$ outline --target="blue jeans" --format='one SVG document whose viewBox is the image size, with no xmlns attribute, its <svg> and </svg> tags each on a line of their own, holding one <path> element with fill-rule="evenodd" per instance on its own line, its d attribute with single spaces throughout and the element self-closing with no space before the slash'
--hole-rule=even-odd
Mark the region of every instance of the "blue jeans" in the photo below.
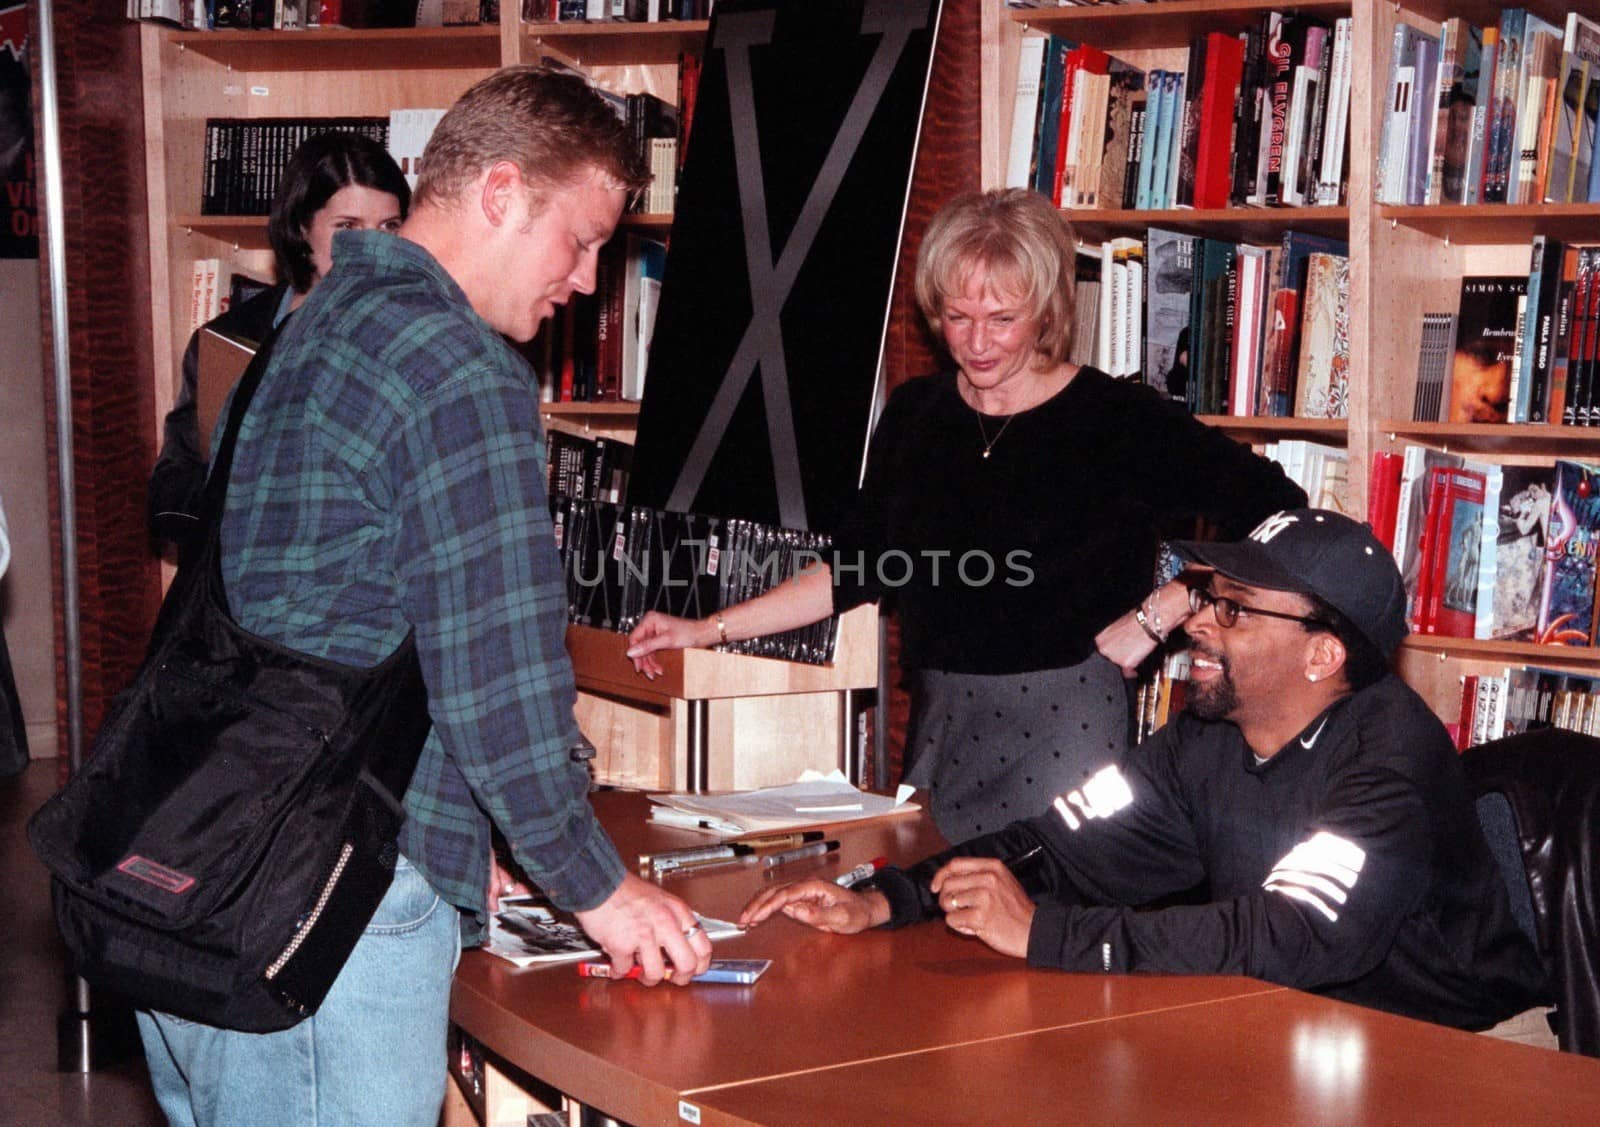
<svg viewBox="0 0 1600 1127">
<path fill-rule="evenodd" d="M 446 1036 L 450 986 L 459 950 L 459 916 L 402 856 L 391 887 L 316 1015 L 289 1029 L 264 1035 L 218 1029 L 159 1013 L 138 1014 L 155 1097 L 174 1127 L 383 1124 L 436 1127 L 446 1083 Z"/>
</svg>

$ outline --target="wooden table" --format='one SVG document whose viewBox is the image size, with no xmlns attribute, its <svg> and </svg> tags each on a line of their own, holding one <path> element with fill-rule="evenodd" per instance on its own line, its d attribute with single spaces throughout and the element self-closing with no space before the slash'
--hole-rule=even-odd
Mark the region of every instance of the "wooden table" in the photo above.
<svg viewBox="0 0 1600 1127">
<path fill-rule="evenodd" d="M 520 969 L 479 951 L 463 955 L 452 1000 L 452 1019 L 503 1059 L 581 1102 L 633 1124 L 714 1123 L 1031 1123 L 1073 1119 L 1126 1121 L 1348 1122 L 1434 1118 L 1451 1122 L 1557 1122 L 1600 1106 L 1600 1064 L 1414 1022 L 1240 977 L 1099 976 L 1034 970 L 935 924 L 849 936 L 825 935 L 780 918 L 716 945 L 718 956 L 772 958 L 773 966 L 755 986 L 657 987 L 579 979 L 570 966 Z M 838 828 L 841 850 L 831 858 L 783 867 L 781 879 L 836 875 L 878 854 L 909 862 L 940 847 L 940 838 L 921 814 Z M 731 920 L 764 878 L 758 867 L 734 866 L 666 881 L 703 914 Z M 610 792 L 596 802 L 625 857 L 704 839 L 644 825 L 642 796 Z"/>
</svg>

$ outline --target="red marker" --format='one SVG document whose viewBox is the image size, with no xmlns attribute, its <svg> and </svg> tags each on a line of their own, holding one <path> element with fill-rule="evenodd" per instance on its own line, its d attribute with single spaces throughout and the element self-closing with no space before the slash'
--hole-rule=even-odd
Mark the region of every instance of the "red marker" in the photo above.
<svg viewBox="0 0 1600 1127">
<path fill-rule="evenodd" d="M 872 876 L 875 872 L 887 865 L 887 858 L 880 856 L 869 862 L 861 864 L 837 878 L 835 883 L 844 888 L 850 888 Z"/>
</svg>

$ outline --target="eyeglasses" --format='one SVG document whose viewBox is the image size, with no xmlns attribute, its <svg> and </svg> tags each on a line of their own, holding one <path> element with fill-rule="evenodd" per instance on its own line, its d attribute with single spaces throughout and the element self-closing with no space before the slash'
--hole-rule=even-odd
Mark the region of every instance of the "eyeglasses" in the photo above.
<svg viewBox="0 0 1600 1127">
<path fill-rule="evenodd" d="M 1216 596 L 1208 589 L 1193 587 L 1190 591 L 1191 608 L 1196 613 L 1208 605 L 1211 609 L 1216 623 L 1225 630 L 1234 627 L 1241 615 L 1267 617 L 1296 622 L 1308 627 L 1327 629 L 1327 623 L 1315 617 L 1295 615 L 1242 604 L 1228 597 Z"/>
</svg>

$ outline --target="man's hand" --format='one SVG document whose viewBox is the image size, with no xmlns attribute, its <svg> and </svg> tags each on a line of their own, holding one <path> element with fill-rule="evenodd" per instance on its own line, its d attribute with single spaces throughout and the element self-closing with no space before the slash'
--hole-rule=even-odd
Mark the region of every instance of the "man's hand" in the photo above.
<svg viewBox="0 0 1600 1127">
<path fill-rule="evenodd" d="M 876 890 L 858 893 L 821 879 L 810 879 L 763 890 L 747 903 L 738 921 L 741 927 L 752 927 L 780 911 L 791 919 L 819 930 L 841 934 L 854 934 L 888 922 L 891 913 L 886 898 Z"/>
<path fill-rule="evenodd" d="M 710 627 L 710 637 L 705 637 L 708 625 L 701 621 L 686 619 L 651 611 L 647 613 L 629 635 L 626 654 L 636 670 L 652 680 L 664 671 L 653 653 L 663 649 L 681 649 L 714 644 L 717 634 L 714 626 Z"/>
<path fill-rule="evenodd" d="M 1035 906 L 1012 873 L 997 858 L 957 857 L 936 873 L 930 886 L 944 912 L 947 926 L 960 933 L 977 937 L 999 953 L 1015 957 L 1025 957 Z"/>
<path fill-rule="evenodd" d="M 712 952 L 711 942 L 697 924 L 693 911 L 681 899 L 630 873 L 612 895 L 597 908 L 575 914 L 584 930 L 597 941 L 611 962 L 611 977 L 623 978 L 636 963 L 641 971 L 639 982 L 653 986 L 668 976 L 675 985 L 684 985 L 708 969 Z"/>
<path fill-rule="evenodd" d="M 507 869 L 503 866 L 497 853 L 491 849 L 490 856 L 490 874 L 487 892 L 488 911 L 491 915 L 498 911 L 500 899 L 505 896 L 526 895 L 531 891 L 527 885 L 519 880 Z"/>
</svg>

